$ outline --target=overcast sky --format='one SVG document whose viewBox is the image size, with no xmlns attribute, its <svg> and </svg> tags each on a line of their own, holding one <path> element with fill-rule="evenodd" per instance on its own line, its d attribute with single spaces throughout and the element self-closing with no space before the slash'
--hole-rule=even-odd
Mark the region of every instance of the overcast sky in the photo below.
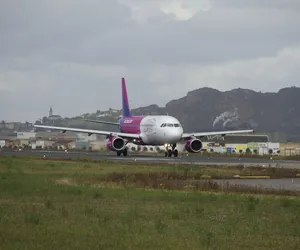
<svg viewBox="0 0 300 250">
<path fill-rule="evenodd" d="M 0 120 L 33 121 L 47 114 L 51 105 L 55 114 L 69 117 L 89 112 L 111 108 L 121 109 L 121 77 L 126 76 L 129 99 L 131 108 L 153 104 L 163 106 L 169 101 L 186 95 L 188 91 L 203 87 L 211 87 L 221 90 L 227 90 L 240 87 L 263 91 L 277 91 L 282 87 L 299 86 L 300 72 L 300 0 L 295 0 L 61 0 L 0 0 Z"/>
</svg>

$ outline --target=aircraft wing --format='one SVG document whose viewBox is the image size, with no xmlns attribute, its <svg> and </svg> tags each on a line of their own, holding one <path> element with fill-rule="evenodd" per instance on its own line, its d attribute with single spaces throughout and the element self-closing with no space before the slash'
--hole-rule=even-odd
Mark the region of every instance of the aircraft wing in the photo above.
<svg viewBox="0 0 300 250">
<path fill-rule="evenodd" d="M 116 122 L 103 121 L 99 120 L 84 119 L 84 121 L 90 122 L 97 123 L 107 124 L 120 126 L 120 124 Z"/>
<path fill-rule="evenodd" d="M 104 131 L 85 129 L 76 128 L 64 127 L 51 126 L 41 125 L 35 125 L 33 126 L 39 128 L 52 129 L 61 130 L 63 133 L 67 131 L 83 133 L 88 133 L 89 135 L 94 134 L 104 135 L 109 136 L 119 136 L 123 138 L 130 139 L 140 139 L 140 135 L 139 134 L 135 134 L 116 132 Z"/>
<path fill-rule="evenodd" d="M 254 133 L 254 130 L 234 130 L 232 131 L 222 131 L 208 132 L 204 132 L 188 133 L 183 133 L 182 138 L 197 137 L 211 136 L 216 135 L 220 135 L 225 136 L 226 134 L 230 134 L 247 133 Z"/>
</svg>

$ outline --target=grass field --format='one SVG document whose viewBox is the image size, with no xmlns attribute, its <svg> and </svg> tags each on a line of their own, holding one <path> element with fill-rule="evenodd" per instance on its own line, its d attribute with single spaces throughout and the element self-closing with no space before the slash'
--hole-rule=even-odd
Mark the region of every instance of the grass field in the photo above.
<svg viewBox="0 0 300 250">
<path fill-rule="evenodd" d="M 300 199 L 295 197 L 248 195 L 229 192 L 207 192 L 184 190 L 171 190 L 139 185 L 131 176 L 154 176 L 162 182 L 167 175 L 179 176 L 183 178 L 208 175 L 221 177 L 233 174 L 241 174 L 248 170 L 228 167 L 215 169 L 210 167 L 204 169 L 182 166 L 163 166 L 129 165 L 103 162 L 95 163 L 89 161 L 83 162 L 39 160 L 31 158 L 20 158 L 0 157 L 0 249 L 7 249 L 300 249 Z M 251 174 L 261 174 L 260 169 L 253 169 Z M 278 170 L 269 170 L 277 173 L 279 178 Z M 112 178 L 118 176 L 117 181 Z"/>
</svg>

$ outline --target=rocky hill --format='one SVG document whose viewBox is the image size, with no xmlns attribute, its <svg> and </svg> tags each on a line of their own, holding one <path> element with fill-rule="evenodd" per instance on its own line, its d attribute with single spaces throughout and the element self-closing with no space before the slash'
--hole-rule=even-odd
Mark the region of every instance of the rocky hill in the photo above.
<svg viewBox="0 0 300 250">
<path fill-rule="evenodd" d="M 236 89 L 229 91 L 222 92 L 211 88 L 202 88 L 189 92 L 186 96 L 179 99 L 170 101 L 165 107 L 159 107 L 155 105 L 133 109 L 132 113 L 136 115 L 161 114 L 168 114 L 177 117 L 183 125 L 185 131 L 202 131 L 230 129 L 242 129 L 253 128 L 259 133 L 267 133 L 273 137 L 272 140 L 287 141 L 300 141 L 300 88 L 296 87 L 282 88 L 276 93 L 267 93 L 257 92 L 247 89 Z M 112 129 L 112 126 L 92 124 L 80 121 L 83 117 L 93 119 L 103 119 L 113 121 L 119 120 L 121 114 L 121 110 L 111 110 L 90 114 L 86 114 L 80 117 L 69 119 L 64 119 L 63 124 L 71 126 L 104 129 Z M 115 128 L 116 132 L 119 129 Z"/>
<path fill-rule="evenodd" d="M 284 88 L 275 93 L 267 93 L 257 92 L 246 89 L 236 89 L 229 91 L 222 92 L 215 89 L 207 88 L 203 88 L 189 92 L 185 97 L 170 102 L 166 105 L 166 109 L 169 114 L 178 117 L 186 129 L 191 131 L 215 129 L 242 129 L 253 128 L 258 132 L 282 134 L 286 140 L 300 141 L 300 88 L 294 87 L 290 88 Z"/>
</svg>

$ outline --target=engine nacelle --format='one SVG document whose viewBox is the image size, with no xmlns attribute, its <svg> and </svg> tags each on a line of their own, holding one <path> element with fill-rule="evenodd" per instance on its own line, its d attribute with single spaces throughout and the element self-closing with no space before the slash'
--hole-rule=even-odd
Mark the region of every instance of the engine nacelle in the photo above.
<svg viewBox="0 0 300 250">
<path fill-rule="evenodd" d="M 110 150 L 115 151 L 119 151 L 123 150 L 126 146 L 124 139 L 120 137 L 116 136 L 115 137 L 111 137 L 108 141 L 107 144 L 107 148 Z"/>
<path fill-rule="evenodd" d="M 196 138 L 193 138 L 189 139 L 186 143 L 185 147 L 188 152 L 193 153 L 197 153 L 201 151 L 203 145 L 201 140 L 200 140 Z"/>
</svg>

